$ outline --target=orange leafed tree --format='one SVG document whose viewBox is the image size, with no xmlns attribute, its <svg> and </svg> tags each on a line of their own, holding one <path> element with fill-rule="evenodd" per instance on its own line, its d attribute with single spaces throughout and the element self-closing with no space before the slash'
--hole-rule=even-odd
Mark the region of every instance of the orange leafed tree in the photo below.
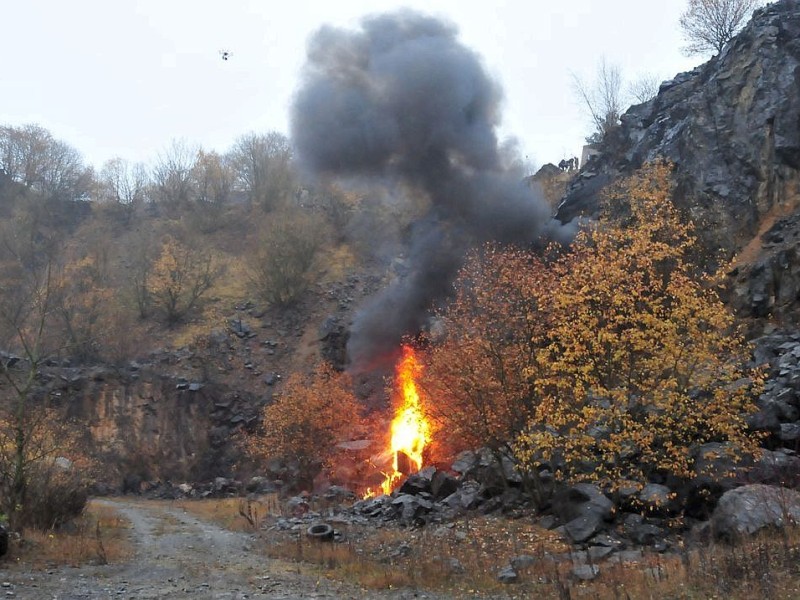
<svg viewBox="0 0 800 600">
<path fill-rule="evenodd" d="M 350 440 L 363 431 L 359 405 L 351 390 L 350 379 L 346 374 L 339 373 L 327 364 L 321 364 L 311 376 L 295 373 L 289 376 L 280 394 L 273 403 L 264 408 L 260 431 L 248 439 L 248 450 L 251 456 L 261 460 L 280 459 L 296 463 L 300 471 L 302 483 L 309 484 L 320 470 L 330 466 L 330 461 L 337 443 Z"/>
<path fill-rule="evenodd" d="M 431 401 L 427 409 L 436 429 L 433 439 L 447 444 L 449 452 L 485 446 L 492 450 L 499 460 L 501 455 L 512 456 L 512 441 L 525 429 L 538 400 L 530 370 L 536 363 L 538 350 L 544 343 L 551 317 L 543 304 L 555 284 L 554 275 L 539 258 L 529 252 L 486 246 L 470 257 L 457 282 L 454 300 L 439 316 L 446 333 L 444 340 L 430 348 L 422 383 Z"/>
<path fill-rule="evenodd" d="M 726 441 L 743 453 L 754 450 L 755 440 L 747 434 L 744 418 L 752 409 L 753 388 L 759 384 L 759 374 L 743 369 L 748 349 L 735 330 L 733 318 L 705 278 L 694 271 L 685 258 L 694 243 L 691 226 L 682 221 L 670 201 L 670 165 L 662 162 L 648 165 L 607 194 L 606 212 L 599 222 L 579 233 L 569 250 L 550 252 L 546 261 L 519 250 L 491 250 L 471 261 L 458 280 L 456 301 L 443 313 L 448 338 L 433 350 L 425 381 L 435 402 L 432 411 L 443 424 L 442 435 L 452 434 L 467 445 L 486 445 L 494 449 L 511 448 L 522 467 L 534 474 L 540 465 L 549 464 L 560 478 L 594 480 L 613 485 L 624 480 L 643 483 L 656 472 L 688 476 L 692 467 L 692 449 L 707 441 Z"/>
</svg>

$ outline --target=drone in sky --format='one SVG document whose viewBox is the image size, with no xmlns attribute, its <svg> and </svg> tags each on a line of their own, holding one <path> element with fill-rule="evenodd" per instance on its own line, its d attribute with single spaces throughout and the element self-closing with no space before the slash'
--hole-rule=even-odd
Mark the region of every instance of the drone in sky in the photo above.
<svg viewBox="0 0 800 600">
<path fill-rule="evenodd" d="M 233 54 L 233 53 L 226 50 L 220 50 L 219 53 L 223 61 L 227 61 Z"/>
</svg>

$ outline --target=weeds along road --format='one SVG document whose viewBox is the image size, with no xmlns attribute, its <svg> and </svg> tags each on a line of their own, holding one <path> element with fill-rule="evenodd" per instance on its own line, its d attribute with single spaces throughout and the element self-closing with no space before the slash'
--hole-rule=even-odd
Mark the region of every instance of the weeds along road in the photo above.
<svg viewBox="0 0 800 600">
<path fill-rule="evenodd" d="M 221 599 L 372 598 L 378 597 L 397 599 L 427 597 L 410 591 L 398 591 L 382 594 L 302 573 L 296 565 L 267 558 L 257 551 L 258 542 L 253 535 L 229 531 L 198 519 L 168 502 L 143 503 L 117 499 L 93 501 L 114 510 L 131 523 L 135 555 L 124 563 L 99 566 L 63 567 L 47 570 L 28 570 L 20 566 L 14 566 L 1 575 L 3 588 L 0 595 L 30 600 L 115 599 Z"/>
</svg>

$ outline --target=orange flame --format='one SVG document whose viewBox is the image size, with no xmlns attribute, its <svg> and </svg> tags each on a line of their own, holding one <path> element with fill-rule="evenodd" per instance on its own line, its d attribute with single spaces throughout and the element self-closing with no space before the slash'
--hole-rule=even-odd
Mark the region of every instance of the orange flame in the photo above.
<svg viewBox="0 0 800 600">
<path fill-rule="evenodd" d="M 397 367 L 396 382 L 402 394 L 401 403 L 398 407 L 391 425 L 391 442 L 390 446 L 393 457 L 392 473 L 388 473 L 381 487 L 383 494 L 390 494 L 403 475 L 408 475 L 421 469 L 423 464 L 423 450 L 430 440 L 430 427 L 423 414 L 415 381 L 421 373 L 422 368 L 411 346 L 403 346 L 403 356 Z M 401 470 L 400 459 L 401 455 L 408 459 L 408 464 L 404 465 L 406 473 Z M 374 494 L 373 490 L 367 490 L 366 498 Z"/>
</svg>

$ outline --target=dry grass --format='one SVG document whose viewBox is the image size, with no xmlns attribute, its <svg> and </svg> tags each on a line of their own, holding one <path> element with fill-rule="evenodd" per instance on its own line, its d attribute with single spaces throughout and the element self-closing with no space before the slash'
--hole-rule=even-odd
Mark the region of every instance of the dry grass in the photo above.
<svg viewBox="0 0 800 600">
<path fill-rule="evenodd" d="M 734 544 L 714 544 L 666 554 L 646 553 L 636 561 L 619 562 L 614 558 L 597 563 L 601 572 L 594 581 L 582 582 L 571 571 L 582 563 L 556 533 L 542 529 L 526 519 L 511 520 L 493 516 L 465 518 L 451 523 L 414 529 L 376 522 L 360 525 L 331 518 L 327 519 L 341 535 L 342 541 L 328 542 L 315 540 L 306 536 L 307 523 L 287 531 L 272 526 L 283 511 L 275 495 L 250 505 L 253 524 L 241 514 L 243 505 L 240 499 L 183 501 L 176 504 L 198 517 L 237 531 L 269 530 L 262 538 L 268 557 L 301 563 L 315 575 L 354 583 L 371 590 L 401 588 L 447 592 L 458 597 L 501 596 L 511 598 L 539 597 L 543 598 L 612 600 L 665 599 L 703 600 L 713 598 L 729 600 L 749 600 L 753 598 L 790 599 L 800 598 L 800 528 L 766 533 Z M 525 554 L 535 557 L 531 567 L 518 570 L 519 582 L 511 585 L 498 583 L 497 570 L 508 564 L 513 557 Z M 321 504 L 311 508 L 325 515 L 328 509 Z"/>
<path fill-rule="evenodd" d="M 555 534 L 523 520 L 511 521 L 503 518 L 479 517 L 445 525 L 432 525 L 419 529 L 404 529 L 392 525 L 381 528 L 378 523 L 364 526 L 336 522 L 336 529 L 342 533 L 344 542 L 336 543 L 319 542 L 306 536 L 304 528 L 281 535 L 270 533 L 270 537 L 279 539 L 267 546 L 270 557 L 315 564 L 323 575 L 335 579 L 354 582 L 368 589 L 390 589 L 399 587 L 442 591 L 468 596 L 479 594 L 516 593 L 524 589 L 517 586 L 509 587 L 497 582 L 497 570 L 519 554 L 532 554 L 544 565 L 548 556 L 566 552 L 569 548 Z"/>
<path fill-rule="evenodd" d="M 249 298 L 250 292 L 248 287 L 249 275 L 244 262 L 237 257 L 216 252 L 215 257 L 216 262 L 223 267 L 223 272 L 206 294 L 202 310 L 197 312 L 191 320 L 182 326 L 163 333 L 170 334 L 169 344 L 173 347 L 179 347 L 191 344 L 215 327 L 226 329 L 226 320 L 232 313 L 231 308 Z"/>
<path fill-rule="evenodd" d="M 202 500 L 179 500 L 174 505 L 201 519 L 214 523 L 231 531 L 250 532 L 260 530 L 263 520 L 270 515 L 276 516 L 281 514 L 281 509 L 276 494 L 265 494 L 256 499 L 229 498 Z"/>
<path fill-rule="evenodd" d="M 78 566 L 86 564 L 106 564 L 122 562 L 133 555 L 133 549 L 129 535 L 130 523 L 111 508 L 90 502 L 83 515 L 68 526 L 58 530 L 50 531 L 26 530 L 22 539 L 18 542 L 11 545 L 9 558 L 18 563 L 40 568 L 64 565 L 71 566 Z"/>
<path fill-rule="evenodd" d="M 323 284 L 327 284 L 345 279 L 347 275 L 353 272 L 358 268 L 358 259 L 350 246 L 344 243 L 327 248 L 322 248 L 319 254 L 319 282 Z"/>
<path fill-rule="evenodd" d="M 330 520 L 342 535 L 343 542 L 321 542 L 307 537 L 305 525 L 289 532 L 272 528 L 264 539 L 269 557 L 305 563 L 323 576 L 356 583 L 368 589 L 409 588 L 449 592 L 459 596 L 503 595 L 509 597 L 534 597 L 566 599 L 589 598 L 600 600 L 681 598 L 686 599 L 724 598 L 728 600 L 749 600 L 754 597 L 790 599 L 800 597 L 800 530 L 765 534 L 734 545 L 713 545 L 671 554 L 645 553 L 639 560 L 622 563 L 611 559 L 599 563 L 600 574 L 594 581 L 582 582 L 571 572 L 580 562 L 558 535 L 532 524 L 527 519 L 511 520 L 492 516 L 463 519 L 447 525 L 432 525 L 419 529 L 407 529 L 375 523 L 364 526 Z M 519 570 L 519 583 L 508 585 L 497 582 L 497 571 L 522 553 L 533 556 L 536 560 L 531 567 Z M 235 501 L 230 500 L 213 507 L 216 522 L 224 523 L 221 513 L 228 510 L 227 520 L 236 521 Z"/>
<path fill-rule="evenodd" d="M 639 561 L 624 563 L 609 560 L 598 563 L 600 574 L 594 581 L 580 581 L 571 571 L 582 562 L 570 557 L 564 546 L 551 533 L 517 522 L 480 518 L 470 523 L 460 522 L 444 534 L 442 528 L 427 528 L 422 530 L 378 529 L 362 539 L 349 538 L 347 527 L 342 528 L 348 541 L 341 543 L 322 543 L 306 538 L 304 531 L 294 532 L 291 538 L 270 546 L 268 552 L 274 557 L 311 563 L 328 577 L 357 583 L 369 589 L 387 589 L 399 587 L 450 592 L 458 595 L 557 598 L 561 600 L 583 598 L 602 600 L 639 599 L 701 599 L 750 600 L 754 598 L 794 599 L 800 597 L 800 535 L 795 531 L 783 536 L 771 533 L 733 545 L 714 545 L 681 553 L 665 554 L 645 553 Z M 518 570 L 519 582 L 509 586 L 498 582 L 497 573 L 512 557 L 526 553 L 536 558 L 532 567 Z"/>
</svg>

